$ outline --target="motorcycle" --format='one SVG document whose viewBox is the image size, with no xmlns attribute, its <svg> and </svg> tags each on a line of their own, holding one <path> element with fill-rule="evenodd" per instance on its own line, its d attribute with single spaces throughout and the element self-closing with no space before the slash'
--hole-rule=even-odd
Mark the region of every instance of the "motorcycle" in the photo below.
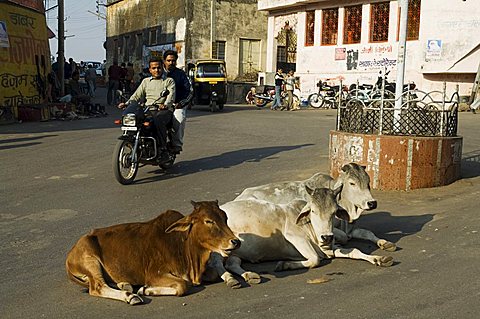
<svg viewBox="0 0 480 319">
<path fill-rule="evenodd" d="M 391 71 L 387 71 L 382 77 L 382 73 L 380 70 L 377 80 L 375 84 L 375 88 L 378 92 L 379 91 L 381 90 L 383 81 L 385 82 L 384 86 L 386 98 L 395 98 L 396 88 L 396 83 L 394 82 L 389 82 L 387 78 L 390 72 Z M 415 89 L 416 87 L 415 83 L 411 82 L 413 83 L 407 83 L 403 85 L 403 91 L 404 93 Z"/>
<path fill-rule="evenodd" d="M 340 93 L 340 85 L 332 86 L 321 80 L 317 83 L 318 91 L 319 92 L 311 94 L 308 98 L 308 105 L 314 108 L 337 108 L 340 95 L 341 94 L 344 101 L 348 91 L 348 88 L 344 85 L 342 85 L 342 89 Z"/>
<path fill-rule="evenodd" d="M 254 99 L 254 104 L 258 107 L 263 107 L 269 103 L 274 101 L 275 97 L 275 86 L 264 85 L 266 86 L 260 86 L 255 89 L 257 93 L 253 95 Z M 295 89 L 293 93 L 293 105 L 299 105 L 300 103 L 299 93 L 299 89 Z M 288 99 L 286 91 L 282 90 L 280 94 L 281 102 L 282 105 L 285 105 L 286 99 Z"/>
<path fill-rule="evenodd" d="M 148 165 L 156 165 L 165 170 L 172 168 L 177 154 L 167 149 L 167 159 L 161 160 L 160 157 L 161 153 L 157 145 L 157 133 L 154 122 L 149 110 L 151 104 L 142 108 L 138 108 L 134 111 L 131 111 L 127 108 L 122 116 L 122 120 L 116 120 L 114 124 L 121 125 L 122 133 L 114 150 L 113 157 L 113 168 L 115 177 L 120 184 L 124 185 L 133 184 L 139 168 Z M 160 96 L 154 104 L 159 100 L 161 105 L 165 100 L 169 93 L 168 89 L 161 92 Z M 168 135 L 171 135 L 170 129 Z"/>
</svg>

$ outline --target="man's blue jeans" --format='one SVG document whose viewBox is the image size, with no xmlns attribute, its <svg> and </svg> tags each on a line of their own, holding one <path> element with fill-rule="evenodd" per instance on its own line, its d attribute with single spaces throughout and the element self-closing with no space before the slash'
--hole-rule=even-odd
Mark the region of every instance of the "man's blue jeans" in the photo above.
<svg viewBox="0 0 480 319">
<path fill-rule="evenodd" d="M 273 102 L 272 107 L 273 108 L 281 107 L 282 106 L 281 97 L 281 86 L 275 86 L 275 97 Z"/>
</svg>

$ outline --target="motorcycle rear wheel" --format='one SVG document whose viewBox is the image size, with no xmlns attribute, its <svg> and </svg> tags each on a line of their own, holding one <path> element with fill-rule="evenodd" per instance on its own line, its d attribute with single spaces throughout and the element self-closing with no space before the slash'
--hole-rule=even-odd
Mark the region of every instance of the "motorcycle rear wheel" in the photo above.
<svg viewBox="0 0 480 319">
<path fill-rule="evenodd" d="M 216 112 L 218 110 L 217 106 L 217 102 L 215 101 L 211 101 L 209 107 L 210 107 L 210 111 L 212 112 Z"/>
<path fill-rule="evenodd" d="M 265 107 L 263 106 L 267 105 L 268 101 L 266 99 L 262 99 L 257 97 L 255 97 L 254 101 L 256 106 L 259 107 Z"/>
<path fill-rule="evenodd" d="M 310 107 L 317 108 L 321 108 L 323 105 L 325 101 L 323 96 L 318 94 L 319 93 L 312 93 L 308 98 L 308 104 Z"/>
<path fill-rule="evenodd" d="M 133 183 L 138 171 L 138 161 L 134 162 L 131 161 L 131 157 L 133 150 L 134 145 L 132 141 L 126 140 L 120 140 L 117 144 L 114 151 L 113 156 L 113 168 L 115 177 L 118 182 L 123 185 L 128 185 Z"/>
</svg>

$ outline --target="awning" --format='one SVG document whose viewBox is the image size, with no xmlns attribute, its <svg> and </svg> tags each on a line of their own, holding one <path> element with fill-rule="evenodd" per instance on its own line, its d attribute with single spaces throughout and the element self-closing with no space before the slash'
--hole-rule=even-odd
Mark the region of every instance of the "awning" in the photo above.
<svg viewBox="0 0 480 319">
<path fill-rule="evenodd" d="M 435 69 L 426 69 L 421 73 L 428 74 L 441 74 L 445 73 L 450 74 L 462 74 L 477 73 L 479 67 L 480 59 L 480 44 L 478 44 L 449 67 L 443 66 L 445 67 L 438 67 Z"/>
<path fill-rule="evenodd" d="M 456 62 L 448 69 L 447 68 L 447 73 L 476 73 L 480 62 L 480 44 L 473 49 Z"/>
<path fill-rule="evenodd" d="M 48 39 L 51 39 L 56 37 L 56 36 L 52 30 L 47 26 L 47 31 Z"/>
</svg>

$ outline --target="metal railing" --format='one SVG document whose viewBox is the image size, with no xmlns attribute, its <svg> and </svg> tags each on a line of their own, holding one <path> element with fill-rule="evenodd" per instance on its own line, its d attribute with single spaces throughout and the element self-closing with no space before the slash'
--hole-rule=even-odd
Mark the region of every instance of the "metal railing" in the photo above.
<svg viewBox="0 0 480 319">
<path fill-rule="evenodd" d="M 358 90 L 351 91 L 346 100 L 338 100 L 336 130 L 345 132 L 369 134 L 387 135 L 430 136 L 456 136 L 458 124 L 458 105 L 459 101 L 458 86 L 455 93 L 447 100 L 446 85 L 444 82 L 443 91 L 426 92 L 419 90 L 409 90 L 403 93 L 401 107 L 395 109 L 395 96 L 384 88 L 370 92 Z"/>
</svg>

